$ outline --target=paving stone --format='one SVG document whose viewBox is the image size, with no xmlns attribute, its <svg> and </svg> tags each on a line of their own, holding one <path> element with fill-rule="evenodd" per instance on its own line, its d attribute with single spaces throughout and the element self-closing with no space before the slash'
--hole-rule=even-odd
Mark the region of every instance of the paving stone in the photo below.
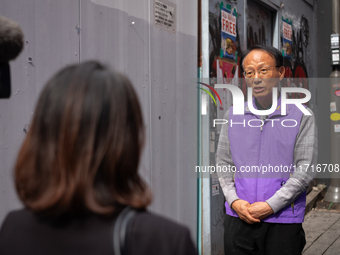
<svg viewBox="0 0 340 255">
<path fill-rule="evenodd" d="M 306 241 L 310 243 L 311 241 L 312 243 L 323 234 L 330 228 L 335 225 L 339 224 L 339 229 L 340 227 L 340 222 L 338 222 L 340 218 L 340 214 L 336 213 L 331 213 L 322 211 L 320 211 L 315 210 L 310 212 L 306 218 L 304 224 L 303 222 L 303 227 L 305 231 L 306 237 Z M 322 239 L 323 243 L 327 243 L 327 240 Z M 336 231 L 332 233 L 337 233 L 337 230 L 334 230 Z M 338 229 L 336 227 L 333 229 Z M 327 238 L 327 235 L 326 237 L 323 238 Z"/>
<path fill-rule="evenodd" d="M 336 238 L 338 239 L 330 246 L 333 248 L 337 248 L 340 252 L 340 238 Z"/>
<path fill-rule="evenodd" d="M 334 223 L 330 228 L 331 229 L 333 229 L 337 231 L 337 233 L 339 233 L 340 235 L 340 219 Z"/>
<path fill-rule="evenodd" d="M 306 239 L 306 244 L 303 250 L 304 251 L 308 249 L 312 244 L 312 242 L 311 241 L 307 241 Z"/>
<path fill-rule="evenodd" d="M 338 249 L 336 249 L 331 247 L 322 255 L 340 255 L 340 250 Z"/>
<path fill-rule="evenodd" d="M 322 235 L 322 231 L 306 231 L 306 230 L 305 228 L 305 232 L 306 244 L 307 242 L 311 244 L 315 242 L 314 241 Z"/>
<path fill-rule="evenodd" d="M 312 210 L 305 216 L 305 220 L 303 226 L 306 236 L 306 244 L 304 248 L 303 255 L 340 255 L 340 213 L 331 212 L 323 210 Z"/>
<path fill-rule="evenodd" d="M 319 255 L 320 253 L 320 255 L 324 253 L 329 247 L 329 245 L 327 244 L 322 243 L 317 241 L 312 244 L 306 251 L 306 253 L 309 253 Z"/>
<path fill-rule="evenodd" d="M 316 240 L 316 242 L 325 244 L 330 245 L 340 236 L 340 229 L 336 229 L 331 227 L 332 228 L 330 228 Z"/>
<path fill-rule="evenodd" d="M 325 212 L 311 211 L 311 216 L 304 221 L 303 225 L 305 229 L 307 229 L 324 231 L 328 229 L 330 227 L 336 222 L 340 219 L 340 214 L 336 213 L 329 213 Z"/>
<path fill-rule="evenodd" d="M 337 238 L 337 239 L 329 248 L 324 254 L 325 255 L 340 255 L 340 238 Z"/>
</svg>

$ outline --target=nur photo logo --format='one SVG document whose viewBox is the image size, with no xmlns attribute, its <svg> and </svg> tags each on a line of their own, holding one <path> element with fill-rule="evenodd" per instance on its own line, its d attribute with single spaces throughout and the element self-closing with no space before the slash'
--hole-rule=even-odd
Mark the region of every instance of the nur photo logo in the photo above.
<svg viewBox="0 0 340 255">
<path fill-rule="evenodd" d="M 287 115 L 286 106 L 289 104 L 294 104 L 297 108 L 301 110 L 304 115 L 312 115 L 303 105 L 303 104 L 308 102 L 311 98 L 311 94 L 309 90 L 303 88 L 289 87 L 284 87 L 280 89 L 281 99 L 281 115 Z M 225 88 L 231 92 L 232 96 L 233 114 L 236 115 L 244 115 L 245 111 L 244 112 L 245 104 L 244 95 L 241 89 L 234 85 L 226 84 L 216 84 L 215 87 L 216 89 Z M 250 112 L 257 115 L 269 115 L 273 113 L 277 108 L 278 100 L 278 88 L 274 87 L 272 91 L 272 105 L 270 109 L 266 110 L 259 110 L 254 108 L 252 101 L 253 93 L 251 87 L 248 87 L 247 91 L 248 97 L 247 104 Z M 287 93 L 301 93 L 306 96 L 303 98 L 293 99 L 287 98 Z M 216 95 L 220 102 L 222 107 L 222 102 L 220 96 L 212 86 L 206 84 L 201 82 L 196 82 L 207 87 Z M 213 100 L 216 106 L 218 106 L 214 97 L 208 90 L 198 87 L 196 87 L 206 92 Z M 207 114 L 203 112 L 204 108 L 206 109 L 205 105 L 207 100 L 202 96 L 202 115 Z"/>
<path fill-rule="evenodd" d="M 221 105 L 222 107 L 222 102 L 220 97 L 219 95 L 213 87 L 207 84 L 201 82 L 197 82 L 197 83 L 205 86 L 211 90 L 217 97 L 218 98 Z M 214 102 L 216 106 L 217 106 L 217 105 L 216 101 L 214 97 L 208 90 L 198 87 L 197 88 L 202 90 L 206 92 L 206 93 L 210 95 L 210 96 Z"/>
</svg>

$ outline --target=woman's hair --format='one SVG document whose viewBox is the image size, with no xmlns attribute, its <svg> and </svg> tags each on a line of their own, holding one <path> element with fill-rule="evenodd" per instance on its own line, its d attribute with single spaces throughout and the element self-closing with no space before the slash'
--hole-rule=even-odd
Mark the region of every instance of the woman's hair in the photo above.
<svg viewBox="0 0 340 255">
<path fill-rule="evenodd" d="M 83 63 L 65 67 L 56 74 L 48 81 L 39 98 L 34 114 L 34 118 L 26 138 L 19 153 L 15 168 L 15 184 L 19 197 L 27 208 L 45 215 L 56 216 L 67 213 L 73 214 L 88 211 L 102 215 L 112 215 L 121 205 L 128 205 L 137 208 L 146 208 L 151 202 L 151 191 L 137 172 L 145 137 L 143 119 L 138 98 L 129 80 L 125 75 L 113 71 L 95 61 L 90 61 Z"/>
</svg>

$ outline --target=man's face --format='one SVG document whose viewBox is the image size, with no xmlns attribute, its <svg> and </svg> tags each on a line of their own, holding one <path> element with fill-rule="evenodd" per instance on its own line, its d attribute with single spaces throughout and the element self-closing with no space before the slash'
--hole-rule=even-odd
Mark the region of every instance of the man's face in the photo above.
<svg viewBox="0 0 340 255">
<path fill-rule="evenodd" d="M 273 87 L 277 87 L 280 81 L 284 76 L 285 67 L 276 68 L 276 64 L 275 60 L 271 55 L 264 51 L 260 50 L 253 50 L 248 54 L 244 60 L 243 64 L 245 72 L 252 73 L 250 72 L 255 71 L 254 75 L 250 78 L 246 78 L 247 85 L 252 87 L 253 91 L 253 95 L 260 101 L 272 102 L 272 91 Z M 258 73 L 260 70 L 260 74 Z"/>
</svg>

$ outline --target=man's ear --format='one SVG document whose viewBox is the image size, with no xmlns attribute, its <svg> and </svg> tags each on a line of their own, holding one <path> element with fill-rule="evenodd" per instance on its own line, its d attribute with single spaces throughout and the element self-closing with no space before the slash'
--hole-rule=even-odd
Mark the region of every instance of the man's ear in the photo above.
<svg viewBox="0 0 340 255">
<path fill-rule="evenodd" d="M 284 78 L 285 72 L 285 68 L 286 67 L 283 66 L 279 67 L 280 80 L 282 80 Z"/>
</svg>

